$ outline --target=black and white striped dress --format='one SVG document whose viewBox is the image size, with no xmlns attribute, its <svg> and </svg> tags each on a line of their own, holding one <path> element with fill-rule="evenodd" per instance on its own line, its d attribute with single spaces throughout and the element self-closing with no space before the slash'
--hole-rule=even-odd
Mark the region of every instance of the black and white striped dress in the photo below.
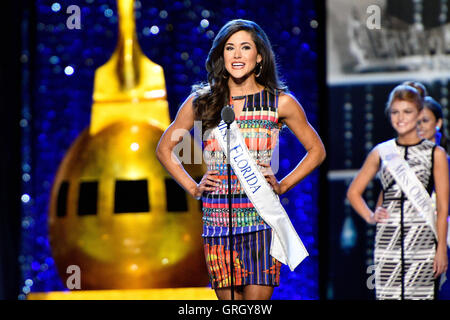
<svg viewBox="0 0 450 320">
<path fill-rule="evenodd" d="M 383 189 L 383 207 L 389 211 L 389 218 L 386 223 L 378 223 L 376 229 L 375 248 L 374 255 L 376 268 L 375 285 L 377 299 L 434 299 L 435 289 L 435 282 L 433 276 L 433 265 L 436 248 L 435 238 L 431 229 L 399 187 L 386 167 L 382 163 L 379 175 Z M 399 151 L 426 189 L 431 194 L 434 185 L 433 174 L 433 157 L 435 144 L 427 140 L 423 140 L 415 145 L 401 145 L 396 142 Z"/>
</svg>

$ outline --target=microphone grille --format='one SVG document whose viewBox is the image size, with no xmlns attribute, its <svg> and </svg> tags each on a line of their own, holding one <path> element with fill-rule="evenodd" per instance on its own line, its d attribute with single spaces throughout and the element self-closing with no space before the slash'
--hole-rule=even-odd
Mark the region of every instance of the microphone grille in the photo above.
<svg viewBox="0 0 450 320">
<path fill-rule="evenodd" d="M 235 114 L 233 110 L 230 106 L 226 106 L 222 109 L 221 114 L 221 116 L 223 121 L 228 124 L 230 124 L 234 121 L 235 117 Z"/>
</svg>

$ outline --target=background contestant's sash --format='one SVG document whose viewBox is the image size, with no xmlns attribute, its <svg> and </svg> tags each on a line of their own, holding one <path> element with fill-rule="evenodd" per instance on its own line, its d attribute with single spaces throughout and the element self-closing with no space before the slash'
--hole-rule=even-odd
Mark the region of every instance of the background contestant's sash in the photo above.
<svg viewBox="0 0 450 320">
<path fill-rule="evenodd" d="M 397 183 L 420 214 L 425 219 L 432 230 L 436 238 L 437 238 L 436 224 L 435 219 L 433 202 L 430 196 L 422 184 L 418 179 L 408 164 L 401 156 L 397 149 L 394 139 L 381 143 L 378 147 L 380 157 Z"/>
</svg>

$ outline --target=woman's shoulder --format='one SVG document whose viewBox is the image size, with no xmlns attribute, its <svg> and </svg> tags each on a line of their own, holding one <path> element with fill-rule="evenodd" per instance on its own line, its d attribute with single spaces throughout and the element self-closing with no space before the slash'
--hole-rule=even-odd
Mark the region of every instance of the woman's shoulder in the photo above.
<svg viewBox="0 0 450 320">
<path fill-rule="evenodd" d="M 444 158 L 448 160 L 448 155 L 445 150 L 445 149 L 440 146 L 433 143 L 432 142 L 432 146 L 435 156 L 437 155 L 442 158 L 444 159 Z"/>
<path fill-rule="evenodd" d="M 296 97 L 292 92 L 288 91 L 278 91 L 276 95 L 278 102 L 278 108 L 284 109 L 287 108 L 294 108 L 302 107 L 300 103 Z"/>
<path fill-rule="evenodd" d="M 279 101 L 289 102 L 290 101 L 297 101 L 297 99 L 294 94 L 290 91 L 288 90 L 284 90 L 276 89 L 271 92 L 276 96 L 278 97 Z"/>
<path fill-rule="evenodd" d="M 301 117 L 297 120 L 302 120 L 302 119 L 306 120 L 306 115 L 304 110 L 302 106 L 295 96 L 291 92 L 287 91 L 283 91 L 278 93 L 277 98 L 276 107 L 278 111 L 278 115 L 281 122 L 284 122 L 286 118 L 293 117 Z"/>
<path fill-rule="evenodd" d="M 186 107 L 191 107 L 192 109 L 193 101 L 196 97 L 196 94 L 193 92 L 189 94 L 190 95 L 186 97 L 184 101 L 181 105 L 180 108 L 184 107 L 188 106 Z"/>
</svg>

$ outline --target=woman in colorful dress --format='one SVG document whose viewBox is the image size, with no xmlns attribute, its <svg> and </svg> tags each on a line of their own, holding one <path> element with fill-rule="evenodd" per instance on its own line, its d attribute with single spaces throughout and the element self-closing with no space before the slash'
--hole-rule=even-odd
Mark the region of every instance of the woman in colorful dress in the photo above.
<svg viewBox="0 0 450 320">
<path fill-rule="evenodd" d="M 194 197 L 203 200 L 203 233 L 205 256 L 211 284 L 219 299 L 230 299 L 230 246 L 228 234 L 229 224 L 227 195 L 228 191 L 226 158 L 212 130 L 220 123 L 222 107 L 232 104 L 237 124 L 251 156 L 276 195 L 280 195 L 291 189 L 316 168 L 325 159 L 325 150 L 321 140 L 307 120 L 304 110 L 279 79 L 273 52 L 269 41 L 263 30 L 254 22 L 240 19 L 228 22 L 219 32 L 214 40 L 206 62 L 208 82 L 193 86 L 193 92 L 182 105 L 174 121 L 162 136 L 157 149 L 157 156 L 165 168 L 184 189 Z M 248 197 L 239 180 L 232 169 L 232 215 L 234 283 L 234 299 L 270 299 L 275 286 L 279 285 L 281 263 L 270 255 L 272 229 L 261 217 Z M 204 156 L 208 169 L 200 183 L 196 183 L 183 168 L 182 164 L 170 161 L 172 151 L 179 141 L 171 141 L 172 133 L 178 129 L 191 130 L 195 121 L 201 121 L 204 145 Z M 292 172 L 279 182 L 269 166 L 282 124 L 288 126 L 308 152 Z"/>
<path fill-rule="evenodd" d="M 390 141 L 396 155 L 403 159 L 408 169 L 419 181 L 416 190 L 423 188 L 428 197 L 435 188 L 436 198 L 437 218 L 435 223 L 429 223 L 429 217 L 420 208 L 402 180 L 397 177 L 389 162 L 392 158 L 380 158 L 385 143 L 377 145 L 369 154 L 359 172 L 348 189 L 347 197 L 353 207 L 368 223 L 376 225 L 375 249 L 374 253 L 375 267 L 375 286 L 377 299 L 435 299 L 435 279 L 447 270 L 447 218 L 449 195 L 449 179 L 447 157 L 444 149 L 425 139 L 419 138 L 417 130 L 417 124 L 423 105 L 423 99 L 418 91 L 411 86 L 401 85 L 394 88 L 390 94 L 385 113 L 389 116 L 391 124 L 397 133 L 397 138 Z M 362 195 L 368 184 L 379 171 L 383 192 L 382 206 L 373 211 L 367 205 Z"/>
</svg>

